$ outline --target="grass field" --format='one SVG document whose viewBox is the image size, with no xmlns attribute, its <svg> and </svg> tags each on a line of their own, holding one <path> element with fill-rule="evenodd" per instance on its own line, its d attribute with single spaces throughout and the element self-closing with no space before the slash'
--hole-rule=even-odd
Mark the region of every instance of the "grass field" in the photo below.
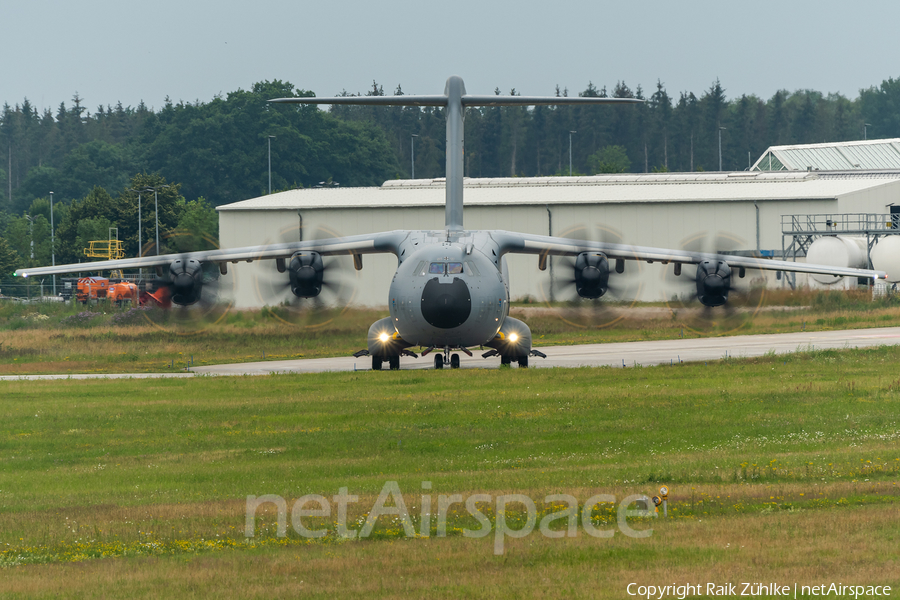
<svg viewBox="0 0 900 600">
<path fill-rule="evenodd" d="M 899 349 L 891 347 L 635 369 L 577 369 L 417 371 L 170 380 L 0 382 L 0 598 L 271 597 L 456 597 L 627 598 L 626 585 L 716 582 L 843 583 L 900 587 L 900 398 Z M 576 537 L 506 536 L 503 552 L 495 555 L 496 535 L 471 539 L 460 532 L 479 525 L 459 504 L 447 512 L 448 536 L 421 525 L 422 495 L 486 495 L 522 494 L 534 500 L 540 519 L 559 509 L 545 497 L 567 493 L 581 503 L 596 494 L 654 494 L 661 483 L 670 486 L 669 517 L 630 519 L 633 530 L 653 530 L 647 538 L 631 538 L 616 530 L 615 504 L 601 503 L 586 519 L 614 537 L 595 538 L 579 525 Z M 335 518 L 311 518 L 303 523 L 328 530 L 323 539 L 302 538 L 287 521 L 287 535 L 280 538 L 273 504 L 258 510 L 253 539 L 244 537 L 246 496 L 274 494 L 291 504 L 305 494 L 337 495 L 342 487 L 360 498 L 348 506 L 348 526 L 358 530 L 388 481 L 397 481 L 419 535 L 409 539 L 396 518 L 380 517 L 370 538 L 350 540 L 337 534 Z M 512 504 L 504 516 L 514 527 L 527 526 L 525 505 Z M 484 513 L 494 533 L 501 515 L 485 506 Z"/>
<path fill-rule="evenodd" d="M 197 365 L 349 355 L 365 347 L 365 336 L 370 324 L 389 313 L 383 310 L 353 309 L 293 314 L 284 309 L 263 309 L 258 311 L 176 310 L 168 313 L 107 306 L 82 307 L 51 304 L 21 305 L 0 302 L 0 374 L 113 372 L 124 373 L 180 371 L 192 363 Z M 770 292 L 763 298 L 732 310 L 718 309 L 707 310 L 660 304 L 634 306 L 611 304 L 575 308 L 565 305 L 520 304 L 512 308 L 512 315 L 524 320 L 531 326 L 535 347 L 593 343 L 667 339 L 759 333 L 774 333 L 872 327 L 900 326 L 900 297 L 893 295 L 872 301 L 865 293 L 821 293 L 799 292 Z"/>
</svg>

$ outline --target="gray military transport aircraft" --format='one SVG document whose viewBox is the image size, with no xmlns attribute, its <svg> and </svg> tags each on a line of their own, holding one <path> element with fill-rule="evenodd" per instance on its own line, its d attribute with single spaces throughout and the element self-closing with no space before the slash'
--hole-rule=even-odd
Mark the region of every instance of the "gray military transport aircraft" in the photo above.
<svg viewBox="0 0 900 600">
<path fill-rule="evenodd" d="M 529 357 L 545 355 L 533 348 L 530 328 L 523 322 L 509 316 L 509 286 L 504 257 L 508 252 L 537 255 L 539 269 L 545 270 L 548 256 L 573 256 L 573 280 L 579 297 L 597 299 L 608 291 L 611 272 L 623 274 L 626 260 L 673 263 L 676 276 L 681 274 L 683 265 L 696 265 L 695 283 L 698 301 L 709 308 L 726 304 L 734 275 L 744 277 L 746 268 L 884 279 L 884 272 L 707 253 L 587 241 L 498 230 L 465 230 L 463 224 L 463 152 L 464 112 L 466 107 L 583 104 L 628 104 L 642 101 L 631 99 L 580 97 L 468 96 L 461 77 L 448 78 L 443 95 L 370 96 L 279 98 L 274 103 L 422 106 L 442 106 L 446 115 L 446 189 L 445 228 L 441 230 L 402 230 L 309 241 L 125 259 L 18 270 L 16 275 L 28 276 L 117 269 L 156 268 L 158 273 L 168 268 L 166 280 L 174 303 L 187 306 L 200 300 L 203 284 L 203 263 L 215 263 L 225 275 L 228 262 L 272 260 L 295 296 L 305 298 L 317 297 L 322 290 L 326 269 L 322 256 L 352 254 L 355 268 L 361 270 L 363 254 L 394 253 L 398 261 L 388 296 L 390 315 L 368 328 L 368 347 L 355 356 L 371 356 L 373 369 L 380 370 L 386 361 L 392 369 L 399 369 L 401 356 L 418 357 L 409 348 L 422 347 L 422 357 L 435 350 L 434 363 L 436 369 L 459 366 L 458 350 L 472 356 L 471 348 L 487 347 L 484 357 L 499 356 L 502 364 L 517 362 L 519 367 L 528 367 Z"/>
</svg>

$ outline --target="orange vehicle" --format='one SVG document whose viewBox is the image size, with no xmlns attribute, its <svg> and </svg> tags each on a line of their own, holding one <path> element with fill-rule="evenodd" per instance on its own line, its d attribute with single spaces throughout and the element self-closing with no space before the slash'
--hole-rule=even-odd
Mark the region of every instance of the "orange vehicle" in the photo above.
<svg viewBox="0 0 900 600">
<path fill-rule="evenodd" d="M 121 304 L 125 302 L 133 302 L 138 296 L 138 288 L 135 284 L 126 282 L 118 282 L 109 286 L 106 295 L 110 302 Z"/>
<path fill-rule="evenodd" d="M 110 285 L 108 278 L 98 277 L 87 277 L 79 279 L 77 284 L 76 301 L 86 304 L 89 300 L 94 300 L 105 299 Z"/>
<path fill-rule="evenodd" d="M 134 301 L 138 296 L 138 289 L 136 285 L 131 283 L 125 282 L 111 283 L 108 278 L 98 277 L 86 277 L 78 280 L 76 296 L 77 302 L 86 303 L 90 300 L 100 300 L 107 299 L 112 302 L 120 304 L 127 301 Z"/>
</svg>

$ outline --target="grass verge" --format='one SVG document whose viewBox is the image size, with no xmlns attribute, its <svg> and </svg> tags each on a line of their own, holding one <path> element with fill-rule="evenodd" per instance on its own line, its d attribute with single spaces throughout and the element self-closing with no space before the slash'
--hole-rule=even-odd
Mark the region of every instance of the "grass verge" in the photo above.
<svg viewBox="0 0 900 600">
<path fill-rule="evenodd" d="M 233 597 L 314 596 L 626 597 L 626 583 L 661 584 L 694 580 L 898 584 L 900 385 L 896 370 L 900 349 L 890 347 L 850 351 L 818 351 L 784 357 L 632 369 L 578 369 L 422 371 L 140 381 L 0 382 L 0 560 L 4 565 L 0 594 L 12 597 L 50 597 L 70 588 L 85 597 L 138 597 L 158 595 L 162 581 L 172 595 Z M 663 482 L 670 487 L 669 517 L 632 522 L 634 529 L 654 529 L 649 538 L 544 537 L 538 533 L 507 541 L 504 554 L 494 555 L 493 538 L 469 539 L 459 532 L 476 524 L 459 505 L 448 513 L 448 537 L 421 537 L 422 481 L 431 481 L 430 495 L 522 494 L 535 499 L 540 516 L 554 510 L 545 496 L 568 493 L 582 503 L 597 493 L 652 495 Z M 252 542 L 244 538 L 246 495 L 280 494 L 290 505 L 303 494 L 337 495 L 343 486 L 360 499 L 348 506 L 348 522 L 353 529 L 363 523 L 387 481 L 397 481 L 421 536 L 410 540 L 395 520 L 381 516 L 370 539 L 348 541 L 337 535 L 334 519 L 313 519 L 306 524 L 329 530 L 323 539 L 311 542 L 289 529 L 281 538 L 273 505 L 259 510 Z M 600 505 L 591 514 L 596 527 L 611 527 L 615 507 Z M 524 508 L 507 515 L 521 526 Z M 484 509 L 493 524 L 497 513 Z"/>
<path fill-rule="evenodd" d="M 179 371 L 192 364 L 197 365 L 350 355 L 365 346 L 365 333 L 371 323 L 387 315 L 387 311 L 360 309 L 310 311 L 297 316 L 279 308 L 256 311 L 220 311 L 198 307 L 166 313 L 108 306 L 86 309 L 56 304 L 26 305 L 0 303 L 0 374 L 69 373 L 107 372 L 111 373 Z M 730 309 L 688 309 L 662 305 L 621 305 L 608 303 L 552 306 L 519 303 L 510 313 L 531 326 L 535 347 L 578 344 L 841 329 L 900 326 L 900 299 L 893 295 L 873 300 L 864 293 L 797 292 L 770 292 L 756 304 Z"/>
</svg>

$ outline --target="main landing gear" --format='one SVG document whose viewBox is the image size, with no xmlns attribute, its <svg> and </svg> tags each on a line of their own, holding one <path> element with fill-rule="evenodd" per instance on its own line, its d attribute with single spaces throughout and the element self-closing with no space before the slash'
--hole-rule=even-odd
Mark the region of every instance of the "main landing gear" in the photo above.
<svg viewBox="0 0 900 600">
<path fill-rule="evenodd" d="M 520 368 L 528 368 L 528 356 L 517 357 L 506 355 L 501 355 L 501 366 L 510 366 L 512 362 L 517 362 Z"/>
<path fill-rule="evenodd" d="M 384 362 L 388 362 L 390 370 L 400 370 L 400 355 L 391 355 L 385 356 L 374 354 L 372 354 L 372 370 L 382 370 Z M 401 355 L 408 356 L 418 359 L 418 355 L 406 349 L 401 349 Z M 368 350 L 361 350 L 353 355 L 354 357 L 359 358 L 369 355 Z"/>
<path fill-rule="evenodd" d="M 390 370 L 400 370 L 400 356 L 394 356 L 384 357 L 376 355 L 372 355 L 372 370 L 382 370 L 382 366 L 385 359 L 389 364 Z"/>
<path fill-rule="evenodd" d="M 501 366 L 510 366 L 514 362 L 518 363 L 519 368 L 527 368 L 529 365 L 529 357 L 532 356 L 543 358 L 547 358 L 545 354 L 535 349 L 530 350 L 528 354 L 520 356 L 505 354 L 501 354 L 495 349 L 491 349 L 482 355 L 483 358 L 488 358 L 499 355 L 501 359 Z"/>
</svg>

